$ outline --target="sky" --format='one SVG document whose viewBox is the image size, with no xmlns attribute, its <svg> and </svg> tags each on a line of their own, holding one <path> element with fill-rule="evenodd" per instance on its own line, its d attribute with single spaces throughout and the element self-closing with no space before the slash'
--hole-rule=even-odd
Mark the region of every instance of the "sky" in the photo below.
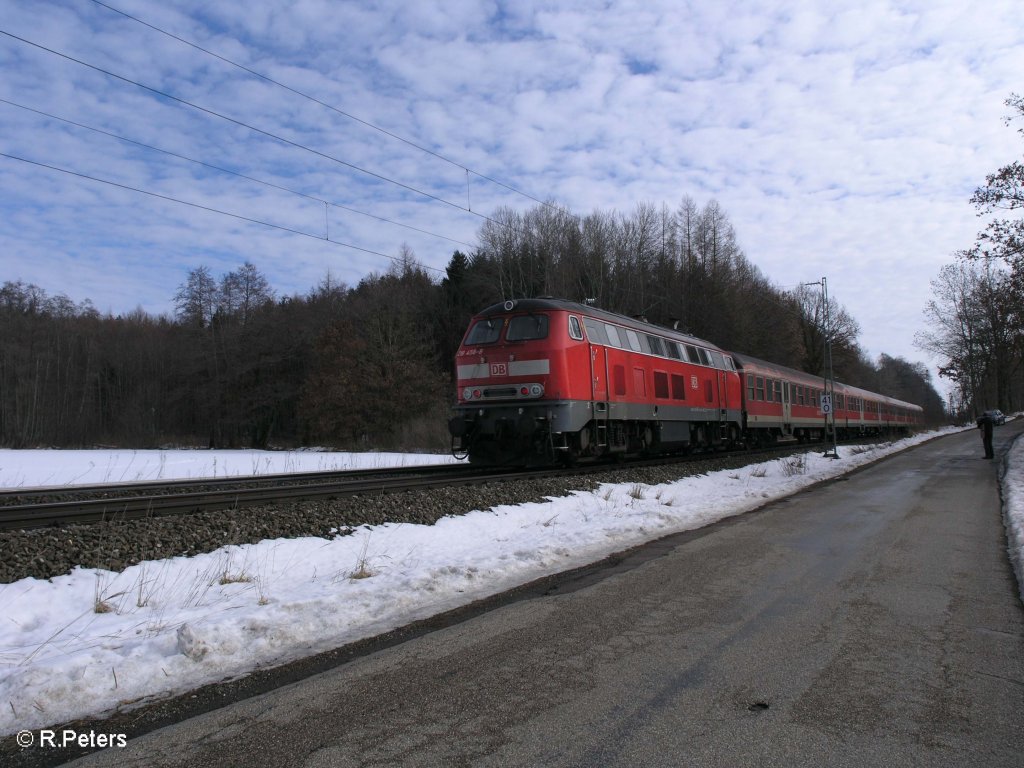
<svg viewBox="0 0 1024 768">
<path fill-rule="evenodd" d="M 930 362 L 914 345 L 934 276 L 985 227 L 968 200 L 985 175 L 1021 156 L 1021 140 L 1003 102 L 1022 86 L 1024 35 L 1018 0 L 990 0 L 981 10 L 962 0 L 755 2 L 456 0 L 389 1 L 267 0 L 212 4 L 195 0 L 4 0 L 0 9 L 0 281 L 21 280 L 80 302 L 89 298 L 101 313 L 173 313 L 175 293 L 191 270 L 205 265 L 217 278 L 250 260 L 281 295 L 305 294 L 327 277 L 353 286 L 368 273 L 386 271 L 405 245 L 428 269 L 443 270 L 454 249 L 473 250 L 481 226 L 500 205 L 524 212 L 548 199 L 582 216 L 595 211 L 629 213 L 639 204 L 720 203 L 747 258 L 781 289 L 827 277 L 830 292 L 859 322 L 864 350 Z"/>
<path fill-rule="evenodd" d="M 662 485 L 609 484 L 543 502 L 493 508 L 441 519 L 435 525 L 393 524 L 360 527 L 337 538 L 270 539 L 253 545 L 223 547 L 208 554 L 143 562 L 119 573 L 83 568 L 49 580 L 27 579 L 0 585 L 5 620 L 0 625 L 0 702 L 0 737 L 111 711 L 118 703 L 173 694 L 367 638 L 541 578 L 593 562 L 642 543 L 759 508 L 768 502 L 957 428 L 948 428 L 861 450 L 841 448 L 839 462 L 811 451 L 798 466 L 792 457 L 701 475 Z M 128 452 L 19 451 L 19 485 L 95 483 L 95 466 L 138 470 L 140 479 L 210 475 L 212 465 L 245 473 L 278 471 L 249 452 L 202 451 Z M 1003 477 L 1011 555 L 1024 584 L 1024 441 L 1016 441 Z M 289 454 L 292 470 L 353 465 L 367 456 Z M 394 457 L 368 454 L 372 467 Z"/>
</svg>

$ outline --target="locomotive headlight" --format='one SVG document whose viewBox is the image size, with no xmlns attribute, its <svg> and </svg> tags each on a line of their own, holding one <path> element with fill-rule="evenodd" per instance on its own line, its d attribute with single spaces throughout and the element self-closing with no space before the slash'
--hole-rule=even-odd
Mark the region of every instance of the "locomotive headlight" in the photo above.
<svg viewBox="0 0 1024 768">
<path fill-rule="evenodd" d="M 533 396 L 537 396 L 538 397 L 543 394 L 543 386 L 539 384 L 534 384 L 531 388 L 531 392 Z"/>
<path fill-rule="evenodd" d="M 465 388 L 463 392 L 463 399 L 468 400 L 472 398 L 472 390 L 469 388 Z"/>
</svg>

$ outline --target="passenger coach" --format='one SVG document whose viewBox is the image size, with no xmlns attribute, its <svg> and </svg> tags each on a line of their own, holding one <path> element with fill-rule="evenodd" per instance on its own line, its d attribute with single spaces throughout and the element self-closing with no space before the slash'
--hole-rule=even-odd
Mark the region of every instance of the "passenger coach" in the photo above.
<svg viewBox="0 0 1024 768">
<path fill-rule="evenodd" d="M 879 434 L 886 431 L 903 431 L 912 426 L 921 426 L 924 411 L 920 406 L 836 382 L 834 388 L 821 377 L 744 355 L 733 353 L 733 358 L 742 375 L 744 388 L 744 428 L 754 442 L 769 442 L 779 438 L 794 437 L 800 441 L 823 439 L 829 427 L 823 407 L 823 400 L 827 393 L 830 397 L 838 437 Z"/>
</svg>

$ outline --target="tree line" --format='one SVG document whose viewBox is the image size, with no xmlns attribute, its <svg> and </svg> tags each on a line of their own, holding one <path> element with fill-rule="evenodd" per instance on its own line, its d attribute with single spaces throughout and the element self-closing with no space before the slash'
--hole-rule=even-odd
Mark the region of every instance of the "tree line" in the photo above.
<svg viewBox="0 0 1024 768">
<path fill-rule="evenodd" d="M 945 265 L 931 284 L 933 297 L 925 309 L 928 329 L 917 336 L 917 346 L 941 358 L 940 376 L 950 380 L 955 388 L 951 410 L 963 417 L 976 416 L 982 411 L 997 408 L 1009 413 L 1024 408 L 1024 237 L 1024 219 L 997 216 L 992 218 L 971 247 L 957 252 L 953 263 Z M 1024 209 L 1024 165 L 1014 160 L 986 177 L 986 184 L 976 189 L 970 201 L 980 216 Z M 1024 97 L 1012 94 L 1004 103 L 1012 110 L 1006 124 L 1024 116 Z"/>
<path fill-rule="evenodd" d="M 341 448 L 443 450 L 449 445 L 445 419 L 454 395 L 454 355 L 473 313 L 503 299 L 546 295 L 595 302 L 598 306 L 682 330 L 730 349 L 823 375 L 825 335 L 831 335 L 836 376 L 845 382 L 923 405 L 934 422 L 943 419 L 943 405 L 923 365 L 887 355 L 869 361 L 857 343 L 857 322 L 831 298 L 826 329 L 821 291 L 806 287 L 790 293 L 774 287 L 744 255 L 728 216 L 714 200 L 702 207 L 685 197 L 676 209 L 639 204 L 632 213 L 599 212 L 577 217 L 552 204 L 541 204 L 524 213 L 500 209 L 482 227 L 473 253 L 453 252 L 442 279 L 433 278 L 405 247 L 390 270 L 368 276 L 352 287 L 327 276 L 304 295 L 279 296 L 255 266 L 247 263 L 217 279 L 206 266 L 191 270 L 176 291 L 174 316 L 153 316 L 139 310 L 120 316 L 101 316 L 88 301 L 76 304 L 64 295 L 50 296 L 37 286 L 9 280 L 0 291 L 0 444 L 11 447 L 110 445 L 136 447 L 182 444 L 216 447 L 323 445 Z"/>
</svg>

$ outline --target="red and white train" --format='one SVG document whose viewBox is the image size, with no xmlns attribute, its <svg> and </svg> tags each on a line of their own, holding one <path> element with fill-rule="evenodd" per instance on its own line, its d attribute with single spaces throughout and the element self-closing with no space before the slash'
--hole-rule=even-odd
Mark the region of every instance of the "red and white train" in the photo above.
<svg viewBox="0 0 1024 768">
<path fill-rule="evenodd" d="M 715 344 L 646 322 L 569 301 L 544 298 L 509 301 L 486 308 L 474 317 L 456 356 L 458 397 L 449 425 L 454 453 L 477 463 L 571 463 L 578 459 L 769 443 L 785 437 L 807 440 L 824 438 L 833 425 L 821 408 L 827 385 L 822 378 L 719 348 Z M 922 407 L 836 382 L 832 399 L 837 435 L 905 431 L 922 423 Z"/>
</svg>

